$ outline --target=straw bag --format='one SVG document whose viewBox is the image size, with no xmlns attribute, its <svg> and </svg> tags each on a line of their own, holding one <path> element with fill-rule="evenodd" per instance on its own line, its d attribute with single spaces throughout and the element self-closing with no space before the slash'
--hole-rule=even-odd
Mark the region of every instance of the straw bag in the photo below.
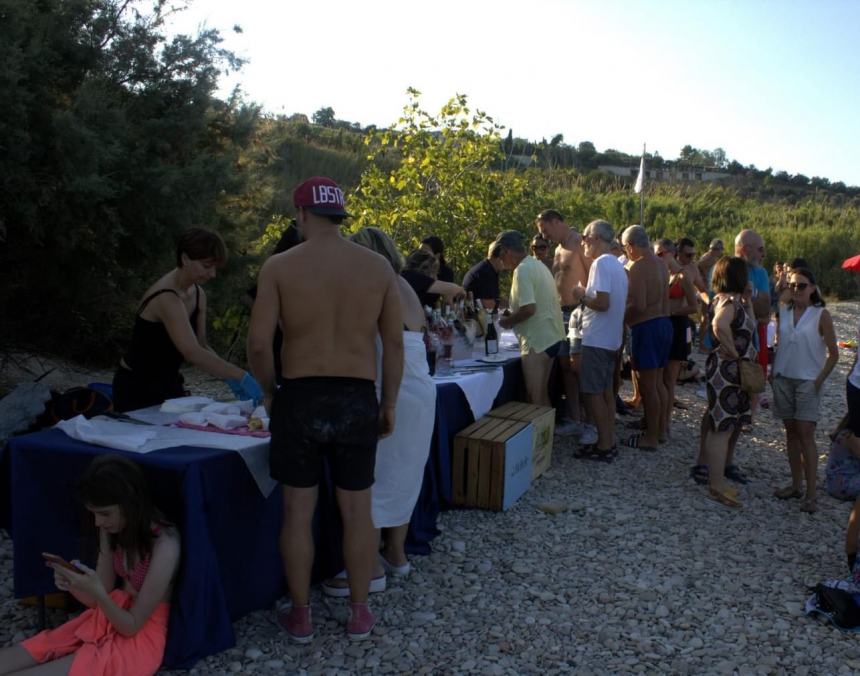
<svg viewBox="0 0 860 676">
<path fill-rule="evenodd" d="M 765 391 L 765 380 L 762 368 L 758 363 L 745 359 L 739 359 L 740 388 L 749 394 L 759 394 Z"/>
</svg>

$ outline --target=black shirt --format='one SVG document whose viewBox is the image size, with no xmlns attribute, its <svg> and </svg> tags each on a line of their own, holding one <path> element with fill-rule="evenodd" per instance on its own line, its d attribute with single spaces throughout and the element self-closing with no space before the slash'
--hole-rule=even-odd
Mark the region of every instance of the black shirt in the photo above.
<svg viewBox="0 0 860 676">
<path fill-rule="evenodd" d="M 437 280 L 440 281 L 453 283 L 454 279 L 454 273 L 452 269 L 446 264 L 440 264 L 437 276 Z"/>
<path fill-rule="evenodd" d="M 475 299 L 482 300 L 487 299 L 494 300 L 499 298 L 499 277 L 498 273 L 488 259 L 484 260 L 472 267 L 466 274 L 463 280 L 463 287 L 467 293 L 471 292 Z"/>
<path fill-rule="evenodd" d="M 426 305 L 434 308 L 436 301 L 440 298 L 439 294 L 428 293 L 428 290 L 436 280 L 415 270 L 402 270 L 401 275 L 417 294 L 422 305 Z"/>
</svg>

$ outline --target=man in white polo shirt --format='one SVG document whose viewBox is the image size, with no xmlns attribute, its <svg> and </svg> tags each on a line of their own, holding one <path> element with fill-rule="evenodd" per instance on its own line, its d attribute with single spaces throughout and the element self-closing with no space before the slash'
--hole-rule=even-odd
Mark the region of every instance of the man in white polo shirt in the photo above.
<svg viewBox="0 0 860 676">
<path fill-rule="evenodd" d="M 594 260 L 589 271 L 586 287 L 577 286 L 574 290 L 574 301 L 583 305 L 582 331 L 582 364 L 580 376 L 580 388 L 585 397 L 586 407 L 598 431 L 598 443 L 578 449 L 576 457 L 612 462 L 616 454 L 614 430 L 615 399 L 613 389 L 616 355 L 622 344 L 624 315 L 626 306 L 628 285 L 627 273 L 611 251 L 614 234 L 612 226 L 605 220 L 596 220 L 586 226 L 583 236 L 584 255 Z"/>
</svg>

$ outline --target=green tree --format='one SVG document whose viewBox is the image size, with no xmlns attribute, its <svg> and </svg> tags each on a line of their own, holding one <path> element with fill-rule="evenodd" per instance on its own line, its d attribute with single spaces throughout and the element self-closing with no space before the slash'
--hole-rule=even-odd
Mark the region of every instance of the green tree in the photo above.
<svg viewBox="0 0 860 676">
<path fill-rule="evenodd" d="M 333 108 L 329 107 L 324 107 L 315 112 L 312 117 L 312 121 L 316 124 L 327 127 L 333 127 L 335 124 L 335 114 Z"/>
<path fill-rule="evenodd" d="M 243 233 L 223 226 L 235 226 L 226 199 L 242 191 L 245 179 L 237 165 L 238 153 L 253 132 L 257 111 L 242 104 L 237 95 L 224 102 L 213 97 L 221 73 L 241 66 L 241 62 L 219 46 L 220 37 L 214 30 L 167 40 L 161 32 L 165 2 L 155 2 L 150 14 L 139 13 L 134 3 L 118 0 L 43 0 L 37 3 L 0 0 L 0 182 L 0 223 L 7 225 L 8 243 L 0 249 L 0 308 L 5 335 L 89 357 L 100 347 L 113 351 L 120 335 L 125 339 L 134 301 L 157 270 L 170 268 L 175 235 L 193 223 L 228 231 L 228 242 L 243 238 Z"/>
<path fill-rule="evenodd" d="M 378 131 L 366 137 L 369 165 L 363 174 L 359 186 L 349 201 L 349 210 L 355 217 L 353 228 L 377 226 L 390 234 L 406 253 L 416 247 L 423 236 L 434 233 L 446 242 L 446 256 L 453 266 L 461 271 L 484 255 L 488 244 L 499 231 L 514 227 L 531 228 L 532 205 L 525 192 L 525 181 L 515 172 L 499 170 L 503 157 L 499 125 L 483 111 L 471 111 L 464 95 L 454 96 L 435 116 L 421 108 L 420 92 L 410 88 L 403 116 L 393 128 Z"/>
<path fill-rule="evenodd" d="M 579 143 L 577 147 L 578 167 L 586 171 L 597 168 L 598 162 L 596 161 L 597 155 L 597 151 L 593 143 L 589 141 L 584 141 Z"/>
</svg>

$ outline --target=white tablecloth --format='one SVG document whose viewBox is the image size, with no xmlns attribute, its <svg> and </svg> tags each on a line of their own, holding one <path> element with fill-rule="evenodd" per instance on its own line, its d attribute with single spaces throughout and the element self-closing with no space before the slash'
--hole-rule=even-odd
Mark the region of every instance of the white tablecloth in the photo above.
<svg viewBox="0 0 860 676">
<path fill-rule="evenodd" d="M 491 410 L 494 401 L 503 383 L 504 377 L 503 370 L 500 366 L 496 368 L 480 360 L 484 357 L 484 344 L 481 338 L 475 342 L 472 359 L 454 361 L 451 373 L 435 376 L 433 380 L 437 383 L 452 382 L 458 385 L 463 392 L 472 411 L 475 420 L 479 419 Z M 499 351 L 497 358 L 500 364 L 519 357 L 519 345 L 515 334 L 509 330 L 503 330 L 499 336 Z"/>
</svg>

